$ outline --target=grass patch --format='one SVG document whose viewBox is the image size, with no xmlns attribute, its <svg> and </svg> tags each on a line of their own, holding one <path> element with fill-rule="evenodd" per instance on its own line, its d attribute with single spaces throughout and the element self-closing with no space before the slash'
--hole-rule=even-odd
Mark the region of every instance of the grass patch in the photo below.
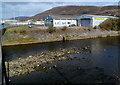
<svg viewBox="0 0 120 85">
<path fill-rule="evenodd" d="M 9 40 L 8 42 L 20 43 L 31 42 L 32 42 L 39 39 L 35 38 L 19 38 L 21 39 L 13 40 Z"/>
<path fill-rule="evenodd" d="M 25 26 L 18 26 L 7 28 L 6 32 L 5 33 L 5 34 L 16 33 L 26 34 L 28 32 L 39 31 L 40 29 L 33 28 L 29 28 L 26 24 Z"/>
<path fill-rule="evenodd" d="M 67 27 L 65 26 L 60 30 L 65 31 L 67 30 Z"/>
<path fill-rule="evenodd" d="M 56 28 L 52 26 L 49 26 L 47 30 L 50 34 L 51 33 L 56 32 Z"/>
</svg>

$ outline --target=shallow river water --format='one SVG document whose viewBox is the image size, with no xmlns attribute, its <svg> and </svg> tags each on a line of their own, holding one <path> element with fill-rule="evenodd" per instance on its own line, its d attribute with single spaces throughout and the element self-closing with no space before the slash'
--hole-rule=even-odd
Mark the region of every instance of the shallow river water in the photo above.
<svg viewBox="0 0 120 85">
<path fill-rule="evenodd" d="M 26 57 L 36 55 L 37 53 L 50 51 L 53 50 L 53 51 L 58 49 L 61 48 L 65 48 L 76 47 L 74 48 L 89 46 L 91 51 L 92 52 L 85 52 L 77 54 L 71 55 L 69 56 L 75 58 L 72 60 L 60 61 L 52 63 L 53 64 L 44 64 L 47 65 L 49 67 L 53 67 L 55 68 L 48 71 L 38 71 L 30 73 L 30 74 L 17 77 L 14 77 L 10 78 L 12 83 L 18 84 L 25 83 L 34 84 L 32 83 L 41 84 L 50 84 L 48 85 L 55 84 L 63 84 L 63 85 L 67 83 L 71 84 L 90 83 L 116 83 L 116 77 L 119 77 L 120 75 L 120 69 L 119 71 L 120 65 L 120 56 L 119 52 L 120 42 L 120 36 L 118 37 L 113 37 L 101 38 L 91 39 L 81 40 L 77 40 L 62 42 L 56 42 L 37 44 L 25 45 L 15 46 L 3 47 L 4 56 L 6 61 L 7 61 L 19 58 L 20 57 Z"/>
</svg>

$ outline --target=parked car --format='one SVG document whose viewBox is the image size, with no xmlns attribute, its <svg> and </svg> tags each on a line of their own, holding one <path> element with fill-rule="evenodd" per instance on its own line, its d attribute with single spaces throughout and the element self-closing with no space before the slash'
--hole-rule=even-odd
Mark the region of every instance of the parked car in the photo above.
<svg viewBox="0 0 120 85">
<path fill-rule="evenodd" d="M 71 25 L 68 26 L 70 27 L 77 26 L 75 24 L 71 24 Z"/>
<path fill-rule="evenodd" d="M 30 28 L 34 27 L 35 24 L 31 22 L 29 23 L 28 24 L 29 29 Z"/>
</svg>

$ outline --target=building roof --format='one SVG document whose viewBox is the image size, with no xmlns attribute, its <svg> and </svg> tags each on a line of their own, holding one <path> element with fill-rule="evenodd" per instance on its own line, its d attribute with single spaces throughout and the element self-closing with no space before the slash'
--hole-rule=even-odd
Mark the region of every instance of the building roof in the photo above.
<svg viewBox="0 0 120 85">
<path fill-rule="evenodd" d="M 78 16 L 70 15 L 50 15 L 48 16 L 54 19 L 76 19 L 77 17 Z"/>
<path fill-rule="evenodd" d="M 89 15 L 85 14 L 80 16 L 84 16 L 95 17 L 99 17 L 110 18 L 118 18 L 113 16 L 108 16 L 96 15 Z"/>
</svg>

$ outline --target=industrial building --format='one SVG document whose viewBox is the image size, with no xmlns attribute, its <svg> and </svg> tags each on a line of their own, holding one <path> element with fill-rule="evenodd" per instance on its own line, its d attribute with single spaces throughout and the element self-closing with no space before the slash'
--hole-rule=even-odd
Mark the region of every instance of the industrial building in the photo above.
<svg viewBox="0 0 120 85">
<path fill-rule="evenodd" d="M 66 27 L 73 26 L 77 26 L 77 21 L 76 16 L 70 15 L 49 15 L 45 20 L 45 25 L 47 26 L 52 25 L 54 27 L 59 27 L 68 26 Z"/>
<path fill-rule="evenodd" d="M 87 14 L 79 16 L 78 15 L 77 20 L 78 26 L 83 27 L 93 27 L 97 26 L 101 23 L 107 19 L 111 18 L 115 18 L 117 17 L 110 16 L 106 16 L 92 15 L 85 15 Z"/>
</svg>

